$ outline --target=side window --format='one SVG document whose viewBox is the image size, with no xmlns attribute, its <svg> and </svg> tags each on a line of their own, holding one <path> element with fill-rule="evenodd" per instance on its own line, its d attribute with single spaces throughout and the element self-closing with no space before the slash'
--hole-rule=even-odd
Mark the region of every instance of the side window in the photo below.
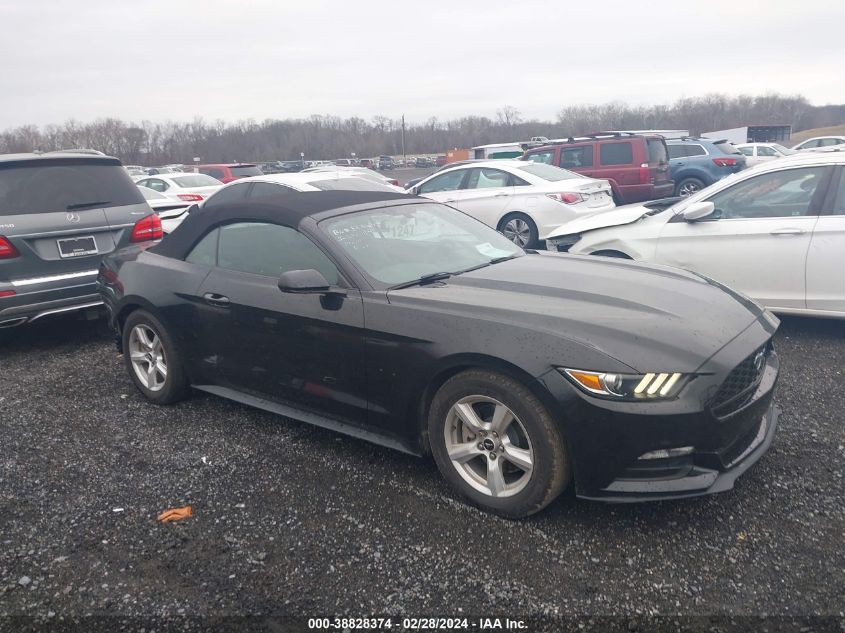
<svg viewBox="0 0 845 633">
<path fill-rule="evenodd" d="M 530 183 L 517 176 L 513 174 L 508 174 L 509 178 L 508 179 L 508 186 L 529 186 Z"/>
<path fill-rule="evenodd" d="M 739 151 L 746 156 L 750 157 L 754 155 L 754 148 L 752 147 L 741 147 L 740 146 Z"/>
<path fill-rule="evenodd" d="M 575 169 L 585 167 L 592 167 L 593 163 L 593 148 L 591 144 L 585 146 L 581 146 L 569 148 L 562 148 L 560 154 L 560 167 L 567 169 Z"/>
<path fill-rule="evenodd" d="M 485 168 L 475 168 L 470 171 L 470 175 L 468 180 L 467 189 L 501 188 L 508 186 L 508 173 L 502 171 L 497 169 Z"/>
<path fill-rule="evenodd" d="M 814 140 L 808 141 L 804 143 L 799 146 L 799 149 L 803 149 L 819 147 L 821 142 L 820 138 Z"/>
<path fill-rule="evenodd" d="M 419 193 L 423 194 L 428 193 L 456 190 L 460 185 L 463 178 L 467 171 L 463 169 L 459 169 L 442 174 L 433 178 L 419 187 Z"/>
<path fill-rule="evenodd" d="M 136 182 L 136 185 L 141 186 L 148 187 L 146 188 L 151 188 L 149 185 L 149 179 L 143 179 Z"/>
<path fill-rule="evenodd" d="M 295 190 L 287 186 L 270 183 L 257 182 L 253 184 L 248 197 L 251 199 L 272 196 L 277 196 L 289 193 L 295 192 Z"/>
<path fill-rule="evenodd" d="M 169 188 L 166 182 L 162 180 L 158 179 L 150 179 L 146 182 L 150 183 L 147 186 L 152 189 L 159 192 L 164 192 Z"/>
<path fill-rule="evenodd" d="M 841 143 L 840 139 L 830 138 L 826 138 L 819 141 L 819 146 L 822 147 L 833 146 Z"/>
<path fill-rule="evenodd" d="M 249 183 L 237 184 L 224 187 L 215 193 L 203 204 L 203 208 L 213 208 L 221 205 L 239 201 L 245 198 L 249 187 Z"/>
<path fill-rule="evenodd" d="M 600 146 L 600 163 L 605 166 L 618 165 L 628 165 L 633 163 L 633 151 L 631 142 L 624 142 L 620 143 L 602 143 Z"/>
<path fill-rule="evenodd" d="M 697 144 L 685 146 L 685 154 L 687 157 L 700 156 L 707 155 L 707 152 L 703 146 Z"/>
<path fill-rule="evenodd" d="M 338 284 L 338 271 L 329 258 L 306 237 L 294 229 L 274 224 L 262 223 L 237 223 L 223 226 L 220 230 L 217 265 L 222 268 L 272 277 L 278 277 L 284 272 L 295 270 L 315 269 L 322 273 L 330 284 Z"/>
<path fill-rule="evenodd" d="M 810 206 L 819 184 L 825 173 L 825 167 L 810 167 L 766 173 L 743 181 L 710 197 L 709 201 L 713 202 L 716 210 L 713 217 L 726 219 L 788 217 L 809 215 Z"/>
<path fill-rule="evenodd" d="M 219 229 L 215 229 L 204 237 L 194 247 L 185 259 L 186 262 L 203 265 L 212 266 L 216 265 Z"/>
<path fill-rule="evenodd" d="M 672 159 L 681 158 L 686 156 L 686 146 L 678 144 L 668 144 L 669 158 Z"/>
<path fill-rule="evenodd" d="M 757 146 L 757 152 L 758 156 L 762 156 L 773 157 L 778 155 L 773 149 L 766 146 Z"/>
<path fill-rule="evenodd" d="M 845 169 L 840 170 L 840 176 L 837 193 L 831 213 L 835 215 L 845 215 Z"/>
<path fill-rule="evenodd" d="M 550 164 L 552 164 L 554 152 L 552 151 L 545 151 L 533 153 L 528 155 L 527 159 L 532 162 Z"/>
</svg>

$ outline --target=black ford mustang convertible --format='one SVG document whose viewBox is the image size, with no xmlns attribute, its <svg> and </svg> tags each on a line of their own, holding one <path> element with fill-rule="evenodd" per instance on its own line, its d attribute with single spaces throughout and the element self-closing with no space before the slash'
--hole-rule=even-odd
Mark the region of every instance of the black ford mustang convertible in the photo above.
<svg viewBox="0 0 845 633">
<path fill-rule="evenodd" d="M 172 404 L 197 389 L 419 455 L 431 453 L 443 475 L 456 490 L 477 505 L 511 518 L 538 512 L 571 484 L 580 497 L 617 501 L 676 498 L 724 491 L 770 447 L 778 419 L 772 399 L 779 366 L 771 341 L 779 321 L 751 301 L 707 278 L 680 270 L 606 258 L 523 251 L 489 227 L 448 206 L 401 194 L 361 192 L 315 192 L 260 199 L 195 212 L 163 242 L 119 251 L 105 260 L 97 280 L 133 382 L 152 403 Z"/>
</svg>

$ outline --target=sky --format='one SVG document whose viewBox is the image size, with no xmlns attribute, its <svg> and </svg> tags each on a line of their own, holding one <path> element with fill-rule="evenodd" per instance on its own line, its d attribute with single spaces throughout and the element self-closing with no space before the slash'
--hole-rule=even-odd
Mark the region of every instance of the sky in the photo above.
<svg viewBox="0 0 845 633">
<path fill-rule="evenodd" d="M 845 40 L 840 33 L 845 20 L 843 0 L 552 0 L 430 0 L 413 2 L 369 0 L 0 0 L 0 128 L 112 117 L 133 121 L 299 118 L 317 114 L 370 118 L 379 115 L 416 122 L 472 115 L 493 117 L 504 104 L 516 107 L 524 117 L 552 121 L 563 106 L 621 101 L 633 104 L 657 104 L 714 92 L 729 94 L 803 94 L 812 104 L 845 103 Z"/>
</svg>

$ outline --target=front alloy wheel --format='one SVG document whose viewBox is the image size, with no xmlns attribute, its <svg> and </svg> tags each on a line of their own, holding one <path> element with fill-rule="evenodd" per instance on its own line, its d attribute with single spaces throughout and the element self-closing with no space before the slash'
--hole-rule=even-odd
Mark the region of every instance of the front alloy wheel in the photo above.
<svg viewBox="0 0 845 633">
<path fill-rule="evenodd" d="M 565 489 L 570 479 L 570 463 L 560 426 L 537 396 L 523 383 L 505 374 L 480 368 L 462 371 L 448 379 L 436 392 L 428 412 L 428 434 L 431 450 L 441 474 L 457 492 L 479 507 L 509 518 L 521 518 L 541 510 Z"/>
<path fill-rule="evenodd" d="M 446 449 L 453 466 L 464 481 L 479 492 L 494 497 L 507 497 L 518 493 L 524 489 L 530 479 L 534 462 L 534 456 L 530 441 L 523 425 L 509 408 L 493 398 L 480 395 L 471 395 L 460 400 L 452 406 L 444 428 Z"/>
<path fill-rule="evenodd" d="M 531 230 L 529 224 L 523 219 L 517 217 L 509 220 L 503 227 L 502 233 L 511 241 L 519 247 L 524 248 L 529 244 L 531 237 Z"/>
</svg>

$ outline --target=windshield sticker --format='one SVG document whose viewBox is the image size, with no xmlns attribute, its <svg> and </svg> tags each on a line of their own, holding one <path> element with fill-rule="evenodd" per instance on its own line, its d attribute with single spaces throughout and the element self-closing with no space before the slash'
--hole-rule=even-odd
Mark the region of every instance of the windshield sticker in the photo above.
<svg viewBox="0 0 845 633">
<path fill-rule="evenodd" d="M 476 250 L 483 255 L 491 258 L 495 258 L 514 254 L 510 251 L 504 250 L 495 247 L 488 242 L 475 245 Z"/>
</svg>

